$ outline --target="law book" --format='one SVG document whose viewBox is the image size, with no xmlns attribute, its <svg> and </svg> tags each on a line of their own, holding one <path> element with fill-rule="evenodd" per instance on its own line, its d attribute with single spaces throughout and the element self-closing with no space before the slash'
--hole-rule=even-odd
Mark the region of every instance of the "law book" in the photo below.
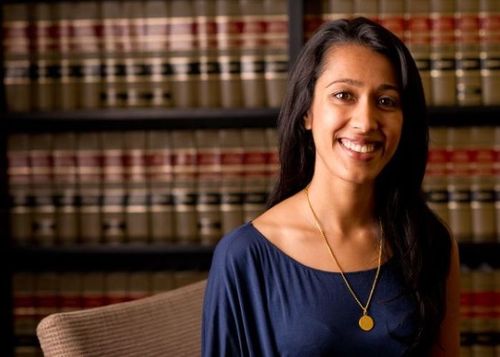
<svg viewBox="0 0 500 357">
<path fill-rule="evenodd" d="M 53 134 L 52 157 L 53 182 L 54 188 L 56 211 L 55 216 L 57 243 L 64 245 L 72 245 L 77 243 L 79 230 L 78 209 L 77 171 L 76 150 L 76 135 L 71 132 Z"/>
<path fill-rule="evenodd" d="M 56 95 L 56 86 L 59 81 L 61 72 L 60 61 L 57 51 L 58 37 L 58 31 L 54 3 L 48 3 L 38 2 L 33 4 L 34 28 L 34 64 L 33 68 L 34 78 L 33 95 L 34 103 L 34 109 L 43 111 L 56 109 L 58 107 Z"/>
<path fill-rule="evenodd" d="M 288 54 L 288 26 L 287 3 L 283 0 L 264 0 L 264 13 L 263 18 L 266 23 L 265 32 L 265 51 L 264 58 L 266 106 L 271 107 L 279 107 L 283 99 L 286 89 L 289 59 Z"/>
<path fill-rule="evenodd" d="M 7 173 L 9 189 L 9 213 L 10 231 L 14 244 L 21 245 L 28 245 L 32 243 L 32 196 L 30 156 L 30 138 L 29 134 L 23 133 L 10 134 L 7 138 L 7 152 L 8 162 Z"/>
<path fill-rule="evenodd" d="M 125 78 L 126 96 L 124 105 L 127 107 L 144 107 L 148 105 L 148 101 L 147 96 L 149 84 L 149 77 L 145 69 L 145 47 L 143 41 L 145 37 L 144 26 L 146 13 L 145 12 L 144 1 L 133 1 L 129 0 L 122 3 L 123 15 L 126 22 L 126 31 L 125 35 L 127 43 L 124 49 Z"/>
<path fill-rule="evenodd" d="M 98 132 L 84 132 L 77 134 L 76 140 L 77 189 L 78 189 L 79 210 L 78 214 L 79 222 L 79 242 L 82 244 L 98 244 L 102 242 L 102 216 L 101 207 L 103 191 L 102 182 L 102 151 Z"/>
<path fill-rule="evenodd" d="M 243 188 L 243 180 L 244 150 L 242 142 L 242 134 L 241 129 L 220 129 L 218 142 L 220 143 L 221 151 L 221 203 L 220 207 L 221 221 L 221 229 L 223 234 L 227 233 L 244 223 L 243 214 L 243 201 L 244 197 Z"/>
<path fill-rule="evenodd" d="M 448 177 L 448 194 L 449 222 L 451 231 L 456 239 L 460 242 L 471 241 L 472 237 L 471 192 L 471 164 L 472 160 L 471 153 L 469 149 L 469 143 L 471 132 L 469 127 L 451 127 L 447 129 L 447 147 L 449 158 L 447 167 Z"/>
<path fill-rule="evenodd" d="M 358 17 L 359 16 L 365 17 L 379 23 L 379 11 L 378 4 L 379 0 L 354 0 L 354 16 Z"/>
<path fill-rule="evenodd" d="M 125 106 L 127 102 L 127 85 L 126 78 L 127 70 L 125 61 L 130 44 L 130 40 L 128 36 L 128 19 L 125 17 L 123 3 L 116 0 L 108 0 L 100 3 L 100 10 L 102 25 L 102 33 L 103 47 L 101 52 L 101 56 L 103 63 L 103 83 L 101 95 L 102 106 L 112 108 Z"/>
<path fill-rule="evenodd" d="M 112 304 L 124 302 L 130 300 L 128 294 L 128 272 L 120 271 L 114 271 L 108 272 L 104 275 L 104 293 L 105 299 L 104 304 Z"/>
<path fill-rule="evenodd" d="M 82 305 L 84 309 L 98 307 L 102 306 L 106 304 L 105 285 L 105 273 L 103 272 L 92 271 L 82 273 Z"/>
<path fill-rule="evenodd" d="M 147 132 L 146 167 L 148 185 L 150 194 L 149 205 L 150 224 L 149 230 L 152 243 L 171 242 L 175 239 L 175 227 L 172 188 L 174 175 L 173 168 L 173 147 L 171 132 L 164 130 L 153 130 Z"/>
<path fill-rule="evenodd" d="M 460 356 L 472 356 L 471 348 L 474 343 L 474 337 L 472 325 L 474 317 L 474 293 L 472 268 L 462 265 L 460 269 L 460 323 L 459 330 L 460 328 Z"/>
<path fill-rule="evenodd" d="M 54 198 L 54 188 L 52 172 L 52 135 L 47 133 L 37 133 L 31 135 L 30 146 L 31 181 L 33 196 L 33 227 L 33 240 L 35 244 L 44 245 L 54 245 L 56 242 L 56 210 Z"/>
<path fill-rule="evenodd" d="M 57 42 L 54 46 L 59 63 L 58 63 L 60 74 L 56 82 L 54 87 L 55 107 L 64 110 L 72 110 L 77 108 L 77 87 L 80 81 L 81 74 L 81 69 L 79 61 L 75 54 L 73 35 L 73 25 L 74 3 L 67 1 L 62 1 L 54 4 L 55 20 L 58 33 Z"/>
<path fill-rule="evenodd" d="M 430 7 L 430 0 L 419 0 L 421 1 L 405 0 L 405 16 L 406 28 L 404 34 L 404 41 L 411 53 L 415 61 L 420 74 L 424 91 L 426 101 L 429 106 L 433 104 L 431 73 L 431 30 Z"/>
<path fill-rule="evenodd" d="M 474 105 L 481 105 L 482 101 L 481 85 L 480 66 L 479 21 L 479 0 L 457 0 L 455 5 L 456 49 L 456 85 L 457 101 L 459 105 L 469 106 Z"/>
<path fill-rule="evenodd" d="M 400 0 L 379 0 L 378 18 L 381 25 L 388 29 L 398 37 L 402 40 L 404 40 L 405 22 L 405 2 Z"/>
<path fill-rule="evenodd" d="M 454 18 L 455 10 L 455 4 L 454 0 L 437 0 L 431 2 L 431 72 L 432 94 L 432 105 L 455 105 L 457 102 L 455 68 L 456 70 L 455 57 L 456 48 L 455 45 L 455 22 Z"/>
<path fill-rule="evenodd" d="M 178 288 L 197 282 L 203 280 L 207 278 L 207 272 L 198 270 L 176 270 L 172 273 L 174 274 L 175 287 Z"/>
<path fill-rule="evenodd" d="M 102 170 L 103 176 L 102 189 L 102 205 L 101 209 L 102 215 L 102 233 L 103 241 L 108 244 L 122 244 L 126 242 L 126 232 L 127 230 L 125 216 L 126 190 L 125 180 L 124 151 L 124 140 L 123 133 L 118 131 L 111 132 L 100 132 L 100 142 L 102 150 Z"/>
<path fill-rule="evenodd" d="M 58 275 L 54 272 L 41 272 L 35 274 L 35 282 L 34 303 L 37 323 L 43 318 L 60 310 L 58 283 Z"/>
<path fill-rule="evenodd" d="M 58 284 L 57 290 L 59 293 L 59 312 L 67 312 L 79 310 L 83 309 L 82 298 L 82 278 L 81 273 L 75 272 L 62 272 L 58 274 L 57 278 Z"/>
<path fill-rule="evenodd" d="M 480 28 L 479 32 L 480 38 L 481 77 L 482 89 L 482 97 L 484 105 L 500 105 L 500 91 L 497 90 L 500 86 L 500 22 L 498 18 L 500 11 L 500 2 L 493 0 L 480 0 L 479 17 Z"/>
<path fill-rule="evenodd" d="M 243 207 L 244 221 L 247 222 L 255 218 L 265 210 L 268 192 L 268 150 L 265 132 L 265 129 L 259 128 L 246 128 L 242 130 L 242 140 L 244 148 L 244 161 L 243 165 L 244 183 L 243 188 L 244 196 Z"/>
<path fill-rule="evenodd" d="M 150 275 L 151 273 L 147 271 L 135 271 L 127 273 L 127 296 L 128 300 L 135 300 L 139 299 L 144 298 L 150 295 L 151 287 L 151 282 Z"/>
<path fill-rule="evenodd" d="M 449 218 L 448 203 L 449 205 L 447 174 L 447 166 L 449 158 L 447 147 L 447 133 L 448 129 L 445 127 L 432 127 L 430 131 L 428 159 L 424 178 L 423 187 L 426 197 L 427 203 L 434 212 L 444 223 L 449 224 Z"/>
<path fill-rule="evenodd" d="M 197 225 L 198 221 L 196 209 L 197 200 L 197 150 L 194 132 L 189 130 L 172 130 L 173 164 L 173 168 L 174 178 L 172 191 L 173 199 L 175 229 L 174 235 L 178 243 L 192 243 L 198 241 L 198 229 Z"/>
<path fill-rule="evenodd" d="M 98 1 L 78 1 L 71 4 L 73 9 L 71 21 L 72 21 L 74 61 L 75 64 L 74 73 L 79 78 L 77 86 L 76 104 L 77 108 L 89 109 L 101 107 L 102 103 L 101 96 L 103 92 L 102 83 L 103 85 L 102 60 L 101 55 L 103 48 L 103 42 L 102 19 L 100 13 L 100 7 Z"/>
<path fill-rule="evenodd" d="M 219 132 L 215 129 L 200 129 L 195 132 L 197 151 L 197 197 L 196 210 L 197 216 L 198 234 L 201 244 L 208 245 L 214 245 L 221 237 L 222 232 L 221 229 L 222 226 L 220 208 L 221 204 L 221 167 L 222 151 L 219 142 Z"/>
<path fill-rule="evenodd" d="M 266 103 L 265 80 L 265 52 L 266 38 L 265 36 L 267 23 L 264 18 L 265 15 L 264 0 L 239 0 L 242 17 L 241 42 L 241 59 L 241 71 L 242 103 L 243 107 L 247 108 L 264 107 Z"/>
<path fill-rule="evenodd" d="M 175 288 L 174 271 L 152 271 L 150 275 L 150 279 L 151 295 L 157 294 L 171 290 Z"/>
<path fill-rule="evenodd" d="M 278 137 L 276 128 L 266 128 L 265 131 L 268 151 L 267 156 L 267 165 L 268 183 L 268 187 L 267 191 L 270 193 L 277 181 L 279 173 L 280 165 L 278 146 Z"/>
<path fill-rule="evenodd" d="M 220 75 L 220 103 L 221 107 L 226 108 L 242 107 L 243 103 L 242 93 L 241 72 L 241 38 L 243 23 L 241 17 L 240 5 L 239 1 L 231 0 L 216 0 L 216 12 L 218 55 L 218 59 Z"/>
<path fill-rule="evenodd" d="M 146 243 L 149 239 L 149 193 L 147 181 L 147 177 L 146 144 L 147 136 L 145 131 L 128 131 L 123 134 L 124 138 L 124 154 L 123 163 L 125 168 L 126 184 L 126 194 L 125 221 L 127 240 L 130 243 Z"/>
<path fill-rule="evenodd" d="M 151 0 L 144 3 L 144 10 L 145 14 L 144 25 L 144 36 L 143 40 L 144 52 L 144 60 L 145 72 L 149 77 L 148 81 L 149 85 L 145 87 L 145 98 L 148 106 L 157 107 L 170 107 L 172 104 L 172 97 L 170 83 L 171 70 L 168 61 L 168 42 L 169 37 L 168 33 L 169 21 L 167 5 L 166 1 L 156 0 Z"/>
<path fill-rule="evenodd" d="M 322 17 L 323 9 L 323 3 L 319 1 L 308 1 L 304 3 L 304 18 L 303 22 L 304 30 L 304 40 L 306 41 L 311 38 L 318 28 L 322 25 L 323 21 L 323 15 Z"/>
<path fill-rule="evenodd" d="M 35 334 L 36 326 L 38 322 L 38 317 L 35 308 L 35 275 L 30 272 L 18 272 L 13 275 L 12 282 L 13 306 L 13 330 L 15 336 L 32 336 Z"/>
<path fill-rule="evenodd" d="M 219 81 L 220 75 L 220 70 L 218 60 L 217 26 L 216 17 L 216 4 L 215 0 L 193 0 L 193 4 L 197 31 L 197 42 L 199 66 L 199 80 L 197 86 L 198 102 L 197 107 L 220 107 L 220 85 Z"/>
<path fill-rule="evenodd" d="M 169 22 L 169 62 L 172 73 L 171 74 L 172 101 L 174 107 L 197 107 L 197 83 L 199 79 L 199 62 L 197 50 L 195 14 L 192 1 L 178 0 L 172 0 L 168 2 Z"/>
<path fill-rule="evenodd" d="M 496 326 L 495 313 L 495 283 L 493 270 L 490 266 L 482 265 L 472 271 L 472 282 L 474 291 L 472 331 L 474 335 L 474 343 L 471 348 L 471 350 L 474 356 L 494 356 L 495 352 L 495 330 Z"/>
<path fill-rule="evenodd" d="M 497 242 L 500 242 L 500 127 L 495 127 L 494 134 L 494 144 L 493 148 L 495 157 L 494 164 L 493 172 L 495 177 L 494 183 L 495 197 L 495 211 L 496 215 L 495 215 L 497 238 Z"/>
<path fill-rule="evenodd" d="M 2 5 L 2 13 L 3 19 L 2 23 L 3 39 L 2 43 L 3 51 L 3 63 L 4 69 L 3 78 L 3 82 L 5 90 L 5 99 L 7 110 L 13 112 L 30 110 L 32 103 L 31 92 L 32 80 L 30 70 L 31 63 L 30 38 L 30 23 L 29 19 L 30 13 L 28 3 L 9 3 Z"/>
<path fill-rule="evenodd" d="M 354 9 L 354 2 L 351 0 L 322 0 L 322 18 L 324 22 L 329 21 L 333 21 L 339 19 L 347 19 L 353 17 Z"/>
<path fill-rule="evenodd" d="M 471 128 L 471 135 L 470 139 L 472 162 L 471 177 L 471 202 L 472 230 L 473 240 L 476 242 L 495 242 L 497 239 L 495 201 L 495 181 L 496 179 L 494 170 L 495 158 L 494 143 L 495 145 L 495 131 L 494 127 L 479 127 L 475 126 Z"/>
</svg>

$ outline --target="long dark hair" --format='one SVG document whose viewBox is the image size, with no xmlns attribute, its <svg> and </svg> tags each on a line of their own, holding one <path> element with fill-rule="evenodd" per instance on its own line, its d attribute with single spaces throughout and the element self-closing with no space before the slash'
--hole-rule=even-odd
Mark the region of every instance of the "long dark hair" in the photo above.
<svg viewBox="0 0 500 357">
<path fill-rule="evenodd" d="M 428 126 L 426 105 L 419 72 L 410 53 L 402 41 L 385 28 L 365 18 L 357 18 L 352 20 L 338 20 L 324 24 L 304 46 L 290 74 L 287 92 L 282 105 L 278 120 L 279 151 L 281 168 L 278 180 L 268 202 L 270 207 L 302 190 L 312 179 L 315 162 L 315 149 L 311 132 L 304 127 L 304 118 L 312 103 L 316 81 L 324 69 L 325 54 L 330 48 L 344 44 L 359 44 L 386 56 L 392 64 L 399 82 L 402 103 L 403 123 L 401 138 L 395 155 L 377 178 L 375 184 L 375 212 L 382 225 L 386 241 L 390 244 L 394 258 L 402 272 L 408 293 L 413 294 L 417 305 L 415 317 L 419 326 L 411 344 L 410 355 L 426 355 L 437 338 L 445 309 L 446 280 L 449 268 L 451 241 L 449 231 L 427 206 L 422 190 L 422 182 L 425 171 L 428 149 Z"/>
</svg>

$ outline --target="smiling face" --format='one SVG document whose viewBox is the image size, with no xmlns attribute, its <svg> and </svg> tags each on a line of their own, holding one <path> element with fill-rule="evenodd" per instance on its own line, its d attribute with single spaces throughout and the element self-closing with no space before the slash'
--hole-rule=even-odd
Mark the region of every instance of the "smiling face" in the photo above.
<svg viewBox="0 0 500 357">
<path fill-rule="evenodd" d="M 403 118 L 398 82 L 391 64 L 386 57 L 362 45 L 350 44 L 343 44 L 330 49 L 325 55 L 323 69 L 315 85 L 313 101 L 305 119 L 305 128 L 312 130 L 316 150 L 315 175 L 320 175 L 358 184 L 372 183 L 393 156 L 397 148 L 401 134 Z"/>
</svg>

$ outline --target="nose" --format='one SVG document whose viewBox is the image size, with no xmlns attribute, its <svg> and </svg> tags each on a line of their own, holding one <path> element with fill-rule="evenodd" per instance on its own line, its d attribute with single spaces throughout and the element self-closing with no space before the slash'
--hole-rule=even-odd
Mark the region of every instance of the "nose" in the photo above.
<svg viewBox="0 0 500 357">
<path fill-rule="evenodd" d="M 376 105 L 369 100 L 363 100 L 359 101 L 356 109 L 353 113 L 351 120 L 351 127 L 357 130 L 362 133 L 366 133 L 378 129 L 379 124 L 378 117 L 379 114 Z"/>
</svg>

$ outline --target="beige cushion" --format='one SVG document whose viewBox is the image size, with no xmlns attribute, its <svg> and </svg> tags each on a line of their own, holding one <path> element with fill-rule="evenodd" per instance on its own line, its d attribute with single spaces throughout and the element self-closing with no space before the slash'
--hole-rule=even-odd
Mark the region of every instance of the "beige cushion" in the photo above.
<svg viewBox="0 0 500 357">
<path fill-rule="evenodd" d="M 40 322 L 37 328 L 37 334 L 45 357 L 58 356 L 171 356 L 200 356 L 201 315 L 203 295 L 206 282 L 205 280 L 181 288 L 134 301 L 114 304 L 85 310 L 53 314 L 46 317 Z"/>
</svg>

